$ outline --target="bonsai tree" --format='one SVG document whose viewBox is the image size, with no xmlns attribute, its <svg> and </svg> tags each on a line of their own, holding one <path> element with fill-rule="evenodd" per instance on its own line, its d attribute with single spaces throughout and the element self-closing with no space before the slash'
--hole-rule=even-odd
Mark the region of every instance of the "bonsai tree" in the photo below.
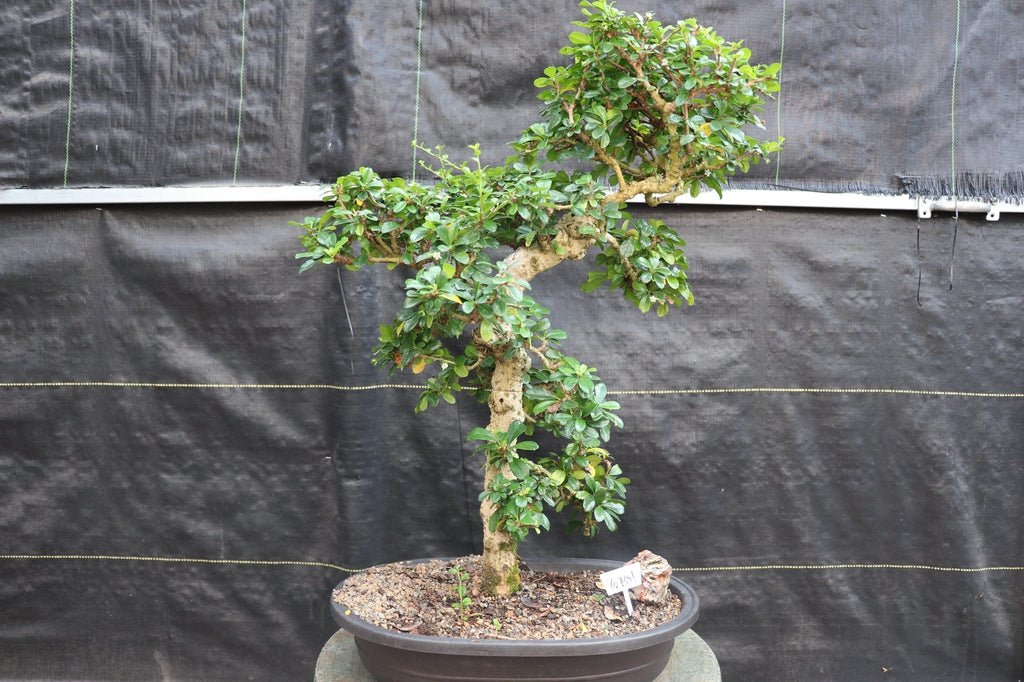
<svg viewBox="0 0 1024 682">
<path fill-rule="evenodd" d="M 720 192 L 728 176 L 766 158 L 782 141 L 761 141 L 743 132 L 748 124 L 763 127 L 757 115 L 764 96 L 777 91 L 778 65 L 751 65 L 749 49 L 725 40 L 692 19 L 665 26 L 648 15 L 627 15 L 605 0 L 580 2 L 584 18 L 563 49 L 566 64 L 548 67 L 535 82 L 544 103 L 540 120 L 521 134 L 504 166 L 483 166 L 476 144 L 467 162 L 454 161 L 440 149 L 428 151 L 434 182 L 427 184 L 382 177 L 365 167 L 338 179 L 327 199 L 332 206 L 302 223 L 302 271 L 318 264 L 340 264 L 352 271 L 378 264 L 407 273 L 404 304 L 392 323 L 381 327 L 373 363 L 393 370 L 430 371 L 416 412 L 468 390 L 489 405 L 490 422 L 469 432 L 483 458 L 484 488 L 479 498 L 483 529 L 483 585 L 499 595 L 516 591 L 519 584 L 517 545 L 531 532 L 550 528 L 546 509 L 574 511 L 570 523 L 592 536 L 601 525 L 615 531 L 623 511 L 627 479 L 605 446 L 614 428 L 623 425 L 595 369 L 561 351 L 565 333 L 552 327 L 546 309 L 530 296 L 532 279 L 566 260 L 581 260 L 594 249 L 593 269 L 581 287 L 588 292 L 605 285 L 621 292 L 644 313 L 654 308 L 659 316 L 683 302 L 693 304 L 682 237 L 661 221 L 630 218 L 624 202 L 639 195 L 652 207 L 709 188 Z M 557 452 L 541 453 L 531 434 L 546 431 L 563 444 Z"/>
</svg>

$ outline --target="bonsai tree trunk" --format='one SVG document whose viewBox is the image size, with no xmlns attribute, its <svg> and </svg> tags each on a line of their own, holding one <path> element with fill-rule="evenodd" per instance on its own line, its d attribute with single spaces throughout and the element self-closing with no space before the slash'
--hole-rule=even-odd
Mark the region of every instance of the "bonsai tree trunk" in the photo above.
<svg viewBox="0 0 1024 682">
<path fill-rule="evenodd" d="M 514 421 L 525 422 L 525 414 L 523 406 L 523 386 L 525 373 L 530 368 L 530 360 L 525 350 L 518 348 L 510 359 L 496 358 L 496 364 L 491 382 L 491 392 L 488 400 L 491 416 L 487 429 L 493 432 L 506 432 Z M 516 540 L 500 529 L 490 530 L 490 520 L 495 511 L 495 506 L 485 499 L 481 504 L 480 512 L 483 523 L 483 583 L 485 591 L 505 595 L 517 591 L 520 583 Z M 501 467 L 485 462 L 484 487 L 488 488 L 499 473 L 504 473 Z"/>
<path fill-rule="evenodd" d="M 492 375 L 489 400 L 490 420 L 486 430 L 505 433 L 514 422 L 527 422 L 523 404 L 523 389 L 525 376 L 531 365 L 529 353 L 522 347 L 516 347 L 503 352 L 495 345 L 495 368 Z M 538 274 L 566 260 L 578 260 L 584 257 L 587 250 L 595 241 L 594 237 L 579 235 L 578 228 L 595 222 L 591 218 L 565 215 L 558 222 L 559 234 L 548 247 L 537 245 L 515 249 L 503 262 L 512 277 L 528 282 Z M 516 540 L 500 529 L 490 530 L 490 520 L 495 511 L 495 506 L 485 499 L 481 504 L 480 512 L 483 523 L 483 584 L 486 591 L 501 595 L 506 595 L 517 591 L 520 585 Z M 499 473 L 510 474 L 501 467 L 485 462 L 484 485 L 485 491 Z"/>
</svg>

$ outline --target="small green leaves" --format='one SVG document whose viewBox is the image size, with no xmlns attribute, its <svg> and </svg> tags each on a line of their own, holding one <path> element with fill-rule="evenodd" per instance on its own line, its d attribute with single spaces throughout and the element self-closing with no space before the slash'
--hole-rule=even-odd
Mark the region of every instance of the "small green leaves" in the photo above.
<svg viewBox="0 0 1024 682">
<path fill-rule="evenodd" d="M 725 42 L 713 29 L 699 25 L 692 19 L 664 26 L 649 14 L 626 14 L 609 2 L 581 4 L 585 20 L 574 23 L 582 30 L 570 33 L 561 53 L 570 57 L 569 65 L 548 71 L 535 83 L 545 104 L 542 114 L 547 125 L 546 136 L 534 139 L 529 153 L 546 150 L 549 160 L 595 159 L 601 177 L 622 183 L 615 171 L 617 166 L 627 183 L 647 177 L 662 177 L 688 191 L 692 180 L 698 188 L 709 178 L 721 185 L 727 176 L 767 158 L 775 143 L 763 143 L 742 133 L 744 125 L 761 123 L 756 114 L 763 106 L 762 99 L 778 91 L 779 64 L 751 65 L 751 51 L 740 43 Z M 600 116 L 595 107 L 618 114 Z"/>
<path fill-rule="evenodd" d="M 468 610 L 472 605 L 472 599 L 470 596 L 469 574 L 464 567 L 460 565 L 456 565 L 449 569 L 449 573 L 454 576 L 456 582 L 452 589 L 457 599 L 451 603 L 451 606 L 459 612 L 460 618 L 464 621 L 468 620 L 469 616 Z"/>
<path fill-rule="evenodd" d="M 554 349 L 550 349 L 547 354 L 551 361 L 548 366 L 531 369 L 528 373 L 528 386 L 525 397 L 525 407 L 538 426 L 561 438 L 577 443 L 582 447 L 596 447 L 610 438 L 612 428 L 622 426 L 621 419 L 613 413 L 620 407 L 613 401 L 606 400 L 607 390 L 592 368 Z"/>
<path fill-rule="evenodd" d="M 580 288 L 586 292 L 596 291 L 603 283 L 620 291 L 645 314 L 654 307 L 660 316 L 666 315 L 670 307 L 685 302 L 692 305 L 694 300 L 686 275 L 688 265 L 684 250 L 685 242 L 674 229 L 657 220 L 631 220 L 627 218 L 621 224 L 609 226 L 599 239 L 603 249 L 597 256 L 594 269 Z"/>
<path fill-rule="evenodd" d="M 520 542 L 530 530 L 537 532 L 550 526 L 543 510 L 546 505 L 558 511 L 568 507 L 577 513 L 576 525 L 582 528 L 586 534 L 594 534 L 600 522 L 613 531 L 617 527 L 618 515 L 622 513 L 627 479 L 621 476 L 621 471 L 603 448 L 587 444 L 578 438 L 567 446 L 563 453 L 544 456 L 535 461 L 526 458 L 523 453 L 539 450 L 538 443 L 520 438 L 529 431 L 523 422 L 514 422 L 507 432 L 493 432 L 482 429 L 473 429 L 467 438 L 479 443 L 477 451 L 483 454 L 491 465 L 499 467 L 500 472 L 479 498 L 494 505 L 495 510 L 489 521 L 492 530 L 502 530 Z M 589 368 L 576 362 L 576 371 L 589 375 Z M 616 409 L 618 404 L 604 403 L 602 409 Z M 595 388 L 593 396 L 605 394 Z"/>
</svg>

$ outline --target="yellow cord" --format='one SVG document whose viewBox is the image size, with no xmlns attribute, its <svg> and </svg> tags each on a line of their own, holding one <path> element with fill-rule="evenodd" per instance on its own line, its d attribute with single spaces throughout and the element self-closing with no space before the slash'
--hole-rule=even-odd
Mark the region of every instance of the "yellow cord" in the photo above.
<svg viewBox="0 0 1024 682">
<path fill-rule="evenodd" d="M 353 569 L 326 562 L 282 560 L 257 560 L 215 559 L 176 557 L 157 557 L 106 555 L 36 555 L 22 554 L 20 555 L 0 555 L 0 560 L 101 561 L 145 562 L 184 564 L 192 564 L 250 566 L 289 566 L 327 568 L 347 573 L 357 573 L 366 569 Z"/>
<path fill-rule="evenodd" d="M 918 564 L 834 564 L 812 565 L 768 564 L 770 565 L 738 566 L 682 567 L 673 568 L 674 572 L 683 573 L 712 572 L 757 571 L 819 571 L 842 570 L 909 570 L 960 573 L 973 573 L 1011 571 L 1024 571 L 1024 566 L 953 567 Z"/>
</svg>

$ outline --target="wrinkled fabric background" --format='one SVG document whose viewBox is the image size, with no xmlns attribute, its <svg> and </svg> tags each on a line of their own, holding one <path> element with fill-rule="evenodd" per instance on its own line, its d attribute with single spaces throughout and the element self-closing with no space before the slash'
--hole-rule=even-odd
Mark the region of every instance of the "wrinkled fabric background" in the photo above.
<svg viewBox="0 0 1024 682">
<path fill-rule="evenodd" d="M 480 141 L 490 162 L 503 160 L 507 144 L 535 119 L 539 105 L 532 83 L 545 66 L 563 58 L 557 53 L 579 12 L 575 1 L 424 0 L 421 29 L 417 0 L 313 0 L 240 2 L 74 3 L 74 59 L 70 53 L 72 26 L 68 5 L 34 0 L 0 7 L 0 187 L 200 185 L 221 183 L 270 184 L 329 181 L 353 167 L 370 163 L 382 173 L 410 175 L 412 131 L 428 146 L 443 145 L 454 151 Z M 1008 0 L 952 0 L 927 4 L 788 0 L 729 1 L 621 0 L 619 8 L 652 13 L 667 23 L 693 15 L 729 40 L 744 40 L 757 62 L 783 61 L 781 98 L 766 105 L 764 136 L 785 135 L 787 142 L 778 166 L 760 166 L 736 186 L 916 193 L 1008 198 L 1024 198 L 1024 124 L 1017 96 L 1024 83 L 1024 54 L 1016 47 L 1024 6 Z"/>
<path fill-rule="evenodd" d="M 0 207 L 0 670 L 0 680 L 310 679 L 318 651 L 334 630 L 326 596 L 348 569 L 404 558 L 477 552 L 479 463 L 463 437 L 486 417 L 470 398 L 414 416 L 417 376 L 383 375 L 367 362 L 378 331 L 401 303 L 402 273 L 317 271 L 296 275 L 294 221 L 318 206 Z M 587 263 L 566 264 L 535 281 L 535 294 L 569 336 L 568 350 L 598 370 L 620 402 L 625 423 L 611 448 L 634 482 L 623 527 L 586 542 L 557 530 L 525 542 L 522 554 L 627 558 L 645 547 L 664 555 L 702 595 L 700 634 L 717 653 L 726 679 L 1018 679 L 1024 672 L 1024 548 L 1020 523 L 1024 493 L 1023 219 L 1005 213 L 1000 221 L 793 210 L 637 209 L 677 226 L 687 240 L 697 304 L 661 319 L 642 315 L 612 292 L 579 293 Z M 243 70 L 240 3 L 75 3 L 75 59 L 69 71 L 69 6 L 32 1 L 0 8 L 0 186 L 64 187 L 98 186 L 316 183 L 366 163 L 387 174 L 412 175 L 411 136 L 455 150 L 480 140 L 491 162 L 537 111 L 531 80 L 555 54 L 576 14 L 575 3 L 424 2 L 419 99 L 416 92 L 418 15 L 416 2 L 248 2 Z M 956 3 L 930 7 L 787 1 L 782 100 L 765 108 L 766 132 L 788 137 L 779 167 L 761 167 L 737 186 L 937 192 L 957 187 L 1009 199 L 1019 196 L 1021 55 L 1013 34 L 1024 10 L 1010 2 L 962 2 L 956 99 L 952 96 Z M 783 16 L 780 2 L 619 3 L 669 20 L 694 14 L 729 38 L 744 37 L 759 61 L 779 60 Z M 939 571 L 941 567 L 1018 570 Z"/>
</svg>

